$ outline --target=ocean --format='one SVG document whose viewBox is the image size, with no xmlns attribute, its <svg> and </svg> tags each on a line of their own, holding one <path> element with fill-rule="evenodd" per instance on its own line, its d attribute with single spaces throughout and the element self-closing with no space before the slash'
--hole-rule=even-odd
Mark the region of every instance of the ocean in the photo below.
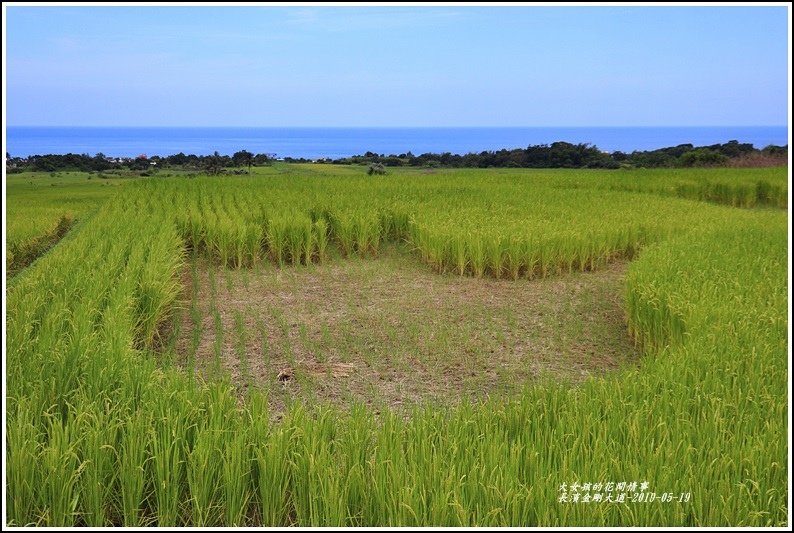
<svg viewBox="0 0 794 533">
<path fill-rule="evenodd" d="M 428 152 L 461 154 L 502 149 L 525 148 L 529 145 L 548 144 L 558 141 L 592 144 L 607 152 L 619 151 L 650 150 L 687 143 L 701 146 L 736 140 L 762 148 L 771 144 L 788 145 L 788 130 L 787 126 L 767 127 L 728 126 L 723 127 L 539 127 L 393 128 L 345 128 L 163 127 L 159 128 L 121 127 L 8 127 L 6 131 L 6 151 L 12 156 L 26 157 L 32 155 L 76 153 L 93 155 L 100 153 L 115 157 L 134 157 L 141 154 L 166 156 L 182 152 L 187 154 L 206 155 L 216 151 L 227 156 L 244 149 L 254 153 L 274 154 L 278 157 L 309 158 L 339 158 L 371 152 L 387 155 L 411 152 L 416 155 Z"/>
</svg>

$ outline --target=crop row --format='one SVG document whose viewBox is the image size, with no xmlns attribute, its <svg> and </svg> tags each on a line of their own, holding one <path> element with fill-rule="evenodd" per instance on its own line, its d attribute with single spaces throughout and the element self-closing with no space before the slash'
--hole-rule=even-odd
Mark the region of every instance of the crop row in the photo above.
<svg viewBox="0 0 794 533">
<path fill-rule="evenodd" d="M 177 229 L 188 249 L 205 254 L 221 265 L 234 268 L 249 267 L 266 258 L 278 265 L 324 262 L 332 246 L 343 255 L 376 255 L 383 241 L 403 243 L 438 272 L 513 279 L 541 277 L 579 270 L 593 270 L 618 257 L 631 258 L 644 246 L 671 232 L 703 223 L 692 213 L 672 212 L 665 202 L 650 196 L 638 196 L 622 192 L 600 191 L 598 202 L 590 202 L 591 192 L 547 189 L 542 196 L 513 196 L 494 193 L 483 201 L 469 201 L 469 190 L 452 190 L 443 195 L 436 194 L 431 204 L 414 190 L 388 187 L 383 190 L 361 189 L 358 194 L 342 197 L 335 188 L 320 196 L 305 183 L 296 183 L 294 190 L 280 192 L 235 182 L 214 190 L 206 180 L 147 185 L 158 189 L 156 199 L 148 200 L 148 210 L 172 212 Z M 344 185 L 361 185 L 355 181 Z"/>
</svg>

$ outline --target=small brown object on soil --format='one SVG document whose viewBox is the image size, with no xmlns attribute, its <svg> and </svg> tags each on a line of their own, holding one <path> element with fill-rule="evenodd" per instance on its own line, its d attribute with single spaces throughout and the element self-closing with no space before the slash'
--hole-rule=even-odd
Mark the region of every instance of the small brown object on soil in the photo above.
<svg viewBox="0 0 794 533">
<path fill-rule="evenodd" d="M 292 379 L 294 375 L 294 373 L 293 369 L 289 368 L 285 368 L 280 371 L 277 377 L 278 381 L 284 382 L 288 381 Z"/>
</svg>

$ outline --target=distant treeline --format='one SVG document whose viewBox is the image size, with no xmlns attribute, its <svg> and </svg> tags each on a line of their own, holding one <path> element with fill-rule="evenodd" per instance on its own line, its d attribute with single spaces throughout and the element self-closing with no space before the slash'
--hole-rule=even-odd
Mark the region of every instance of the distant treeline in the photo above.
<svg viewBox="0 0 794 533">
<path fill-rule="evenodd" d="M 43 155 L 36 155 L 25 158 L 16 157 L 6 154 L 6 167 L 8 172 L 39 171 L 43 172 L 72 171 L 99 172 L 117 170 L 137 171 L 143 173 L 153 173 L 160 169 L 177 169 L 217 174 L 230 167 L 246 167 L 267 165 L 273 160 L 273 154 L 254 154 L 242 149 L 231 156 L 221 155 L 217 152 L 212 155 L 200 156 L 181 153 L 164 157 L 158 156 L 148 157 L 142 154 L 134 158 L 127 157 L 119 158 L 107 156 L 101 153 L 91 156 L 87 154 Z"/>
<path fill-rule="evenodd" d="M 590 144 L 573 144 L 566 142 L 556 142 L 550 145 L 531 145 L 524 149 L 489 151 L 459 155 L 447 152 L 438 154 L 428 153 L 416 156 L 410 153 L 386 156 L 368 152 L 362 155 L 320 162 L 336 164 L 380 164 L 388 166 L 503 168 L 599 168 L 606 169 L 711 166 L 774 166 L 787 164 L 788 147 L 771 145 L 759 150 L 751 144 L 732 140 L 726 143 L 699 147 L 688 144 L 648 151 L 620 152 L 607 153 Z"/>
<path fill-rule="evenodd" d="M 329 164 L 379 164 L 387 167 L 522 168 L 598 168 L 602 169 L 719 166 L 774 166 L 787 164 L 789 147 L 771 145 L 759 150 L 751 144 L 731 140 L 726 143 L 698 147 L 688 144 L 648 151 L 620 152 L 605 152 L 590 144 L 574 144 L 566 142 L 555 142 L 550 145 L 531 145 L 524 149 L 506 149 L 461 155 L 446 152 L 415 155 L 410 152 L 398 155 L 386 155 L 369 152 L 362 155 L 336 159 L 323 158 L 318 160 L 284 157 L 285 162 L 309 162 Z M 270 165 L 276 154 L 254 154 L 243 149 L 230 156 L 217 153 L 205 156 L 179 154 L 163 157 L 141 155 L 135 158 L 113 158 L 100 153 L 93 156 L 87 154 L 37 155 L 25 158 L 6 156 L 7 172 L 38 171 L 50 172 L 66 170 L 93 171 L 125 170 L 148 174 L 167 168 L 218 174 L 225 172 L 225 168 Z"/>
</svg>

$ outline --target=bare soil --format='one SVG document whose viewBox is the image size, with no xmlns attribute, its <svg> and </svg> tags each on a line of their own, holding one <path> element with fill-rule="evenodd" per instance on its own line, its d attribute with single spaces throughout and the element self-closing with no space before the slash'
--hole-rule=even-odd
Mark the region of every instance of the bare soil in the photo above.
<svg viewBox="0 0 794 533">
<path fill-rule="evenodd" d="M 493 280 L 437 274 L 394 246 L 383 251 L 377 258 L 331 259 L 327 264 L 278 268 L 265 264 L 246 270 L 230 271 L 197 260 L 195 279 L 187 272 L 186 286 L 198 288 L 176 327 L 176 358 L 205 379 L 227 375 L 242 394 L 251 387 L 267 389 L 275 413 L 293 401 L 345 403 L 359 402 L 372 406 L 408 407 L 422 402 L 450 402 L 512 394 L 543 379 L 575 382 L 637 362 L 638 354 L 626 331 L 621 301 L 625 264 L 617 261 L 603 270 L 530 281 Z"/>
</svg>

